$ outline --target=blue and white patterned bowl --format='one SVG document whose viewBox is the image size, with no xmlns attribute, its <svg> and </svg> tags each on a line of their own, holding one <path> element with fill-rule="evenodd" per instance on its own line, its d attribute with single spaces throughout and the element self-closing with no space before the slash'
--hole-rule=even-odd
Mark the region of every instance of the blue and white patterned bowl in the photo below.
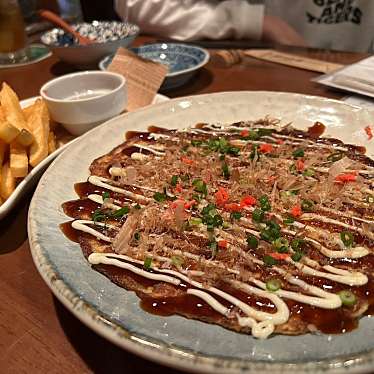
<svg viewBox="0 0 374 374">
<path fill-rule="evenodd" d="M 205 65 L 209 60 L 209 52 L 206 50 L 196 46 L 176 43 L 154 43 L 135 48 L 131 48 L 131 50 L 143 58 L 158 62 L 165 64 L 169 67 L 169 71 L 161 87 L 161 90 L 169 90 L 183 85 L 189 81 L 197 71 Z M 99 68 L 102 70 L 106 70 L 113 58 L 113 54 L 104 58 L 99 64 Z"/>
<path fill-rule="evenodd" d="M 65 32 L 61 29 L 55 28 L 45 33 L 41 36 L 42 43 L 46 45 L 62 60 L 73 65 L 80 67 L 92 66 L 96 64 L 105 56 L 109 54 L 113 54 L 120 47 L 128 47 L 133 41 L 139 33 L 139 27 L 133 24 L 114 21 L 94 21 L 91 23 L 79 23 L 72 26 L 82 35 L 96 41 L 95 43 L 87 45 L 79 45 L 72 35 Z"/>
</svg>

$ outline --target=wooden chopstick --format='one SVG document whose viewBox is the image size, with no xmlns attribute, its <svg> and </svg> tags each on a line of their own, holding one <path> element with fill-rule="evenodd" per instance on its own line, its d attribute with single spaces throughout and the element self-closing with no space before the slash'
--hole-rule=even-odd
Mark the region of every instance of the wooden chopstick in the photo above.
<svg viewBox="0 0 374 374">
<path fill-rule="evenodd" d="M 339 64 L 311 58 L 301 56 L 288 53 L 281 52 L 271 49 L 248 49 L 241 52 L 246 56 L 253 57 L 258 59 L 294 67 L 307 70 L 323 73 L 328 73 L 339 69 L 343 67 L 344 65 Z"/>
</svg>

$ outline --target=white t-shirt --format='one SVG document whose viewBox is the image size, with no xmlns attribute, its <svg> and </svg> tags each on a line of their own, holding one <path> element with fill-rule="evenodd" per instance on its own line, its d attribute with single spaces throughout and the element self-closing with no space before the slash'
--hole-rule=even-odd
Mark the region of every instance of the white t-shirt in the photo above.
<svg viewBox="0 0 374 374">
<path fill-rule="evenodd" d="M 144 33 L 168 37 L 179 40 L 218 39 L 260 39 L 262 35 L 262 27 L 264 15 L 270 15 L 279 17 L 291 25 L 306 41 L 309 46 L 314 47 L 342 50 L 374 52 L 374 0 L 115 0 L 117 12 L 122 19 L 138 24 Z"/>
</svg>

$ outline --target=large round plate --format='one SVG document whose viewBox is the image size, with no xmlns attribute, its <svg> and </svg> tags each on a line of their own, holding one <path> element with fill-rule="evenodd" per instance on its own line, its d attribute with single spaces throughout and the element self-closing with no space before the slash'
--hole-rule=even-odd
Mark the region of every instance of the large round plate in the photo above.
<svg viewBox="0 0 374 374">
<path fill-rule="evenodd" d="M 267 115 L 279 118 L 286 123 L 292 121 L 297 128 L 305 128 L 318 120 L 326 124 L 327 134 L 349 142 L 365 145 L 370 156 L 374 157 L 374 143 L 368 141 L 364 128 L 373 121 L 369 114 L 363 109 L 332 100 L 296 94 L 267 92 L 235 92 L 204 95 L 173 100 L 118 117 L 84 135 L 57 158 L 41 179 L 30 206 L 28 228 L 33 258 L 40 273 L 55 295 L 84 323 L 109 340 L 139 355 L 164 364 L 190 371 L 215 373 L 270 372 L 319 373 L 329 369 L 333 372 L 346 372 L 348 367 L 354 372 L 374 369 L 374 320 L 367 318 L 361 320 L 359 329 L 343 335 L 307 335 L 294 337 L 274 336 L 267 340 L 257 340 L 248 335 L 240 334 L 212 325 L 175 316 L 161 317 L 146 313 L 140 308 L 136 295 L 114 285 L 105 277 L 92 269 L 84 258 L 78 245 L 66 239 L 57 226 L 68 219 L 61 210 L 61 203 L 76 198 L 73 187 L 74 183 L 85 180 L 88 175 L 88 168 L 93 159 L 108 152 L 120 143 L 126 130 L 144 130 L 150 125 L 164 126 L 170 128 L 183 127 L 200 122 L 229 122 L 261 118 Z"/>
</svg>

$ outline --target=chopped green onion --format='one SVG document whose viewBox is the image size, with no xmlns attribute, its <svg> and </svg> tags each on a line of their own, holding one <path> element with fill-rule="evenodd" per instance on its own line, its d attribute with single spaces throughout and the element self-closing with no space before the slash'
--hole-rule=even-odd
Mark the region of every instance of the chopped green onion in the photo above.
<svg viewBox="0 0 374 374">
<path fill-rule="evenodd" d="M 107 217 L 108 216 L 103 213 L 103 212 L 98 209 L 94 211 L 92 215 L 92 219 L 94 222 L 94 223 L 96 222 L 105 220 Z"/>
<path fill-rule="evenodd" d="M 373 204 L 374 202 L 374 196 L 368 195 L 366 198 L 366 202 L 370 204 Z"/>
<path fill-rule="evenodd" d="M 134 209 L 139 210 L 141 209 L 141 206 L 137 203 L 134 207 Z"/>
<path fill-rule="evenodd" d="M 357 303 L 357 299 L 354 293 L 349 290 L 343 290 L 338 293 L 343 305 L 348 306 L 352 306 L 356 304 Z"/>
<path fill-rule="evenodd" d="M 299 262 L 303 256 L 304 255 L 303 252 L 298 251 L 296 252 L 291 255 L 291 259 L 295 262 Z"/>
<path fill-rule="evenodd" d="M 264 213 L 263 211 L 259 209 L 255 209 L 252 213 L 252 220 L 257 223 L 261 223 L 263 221 L 264 217 Z"/>
<path fill-rule="evenodd" d="M 143 267 L 147 270 L 150 270 L 151 268 L 152 262 L 152 258 L 150 257 L 146 257 L 144 261 Z"/>
<path fill-rule="evenodd" d="M 227 151 L 227 153 L 228 153 L 234 156 L 238 156 L 240 152 L 240 148 L 234 146 L 230 146 Z"/>
<path fill-rule="evenodd" d="M 202 198 L 201 195 L 196 194 L 192 194 L 192 199 L 196 201 L 196 202 L 200 202 Z"/>
<path fill-rule="evenodd" d="M 253 144 L 252 146 L 252 150 L 249 156 L 249 157 L 252 161 L 254 158 L 259 158 L 260 156 L 260 154 L 258 152 L 259 145 L 257 144 Z"/>
<path fill-rule="evenodd" d="M 268 197 L 265 195 L 264 195 L 260 197 L 259 200 L 261 208 L 264 211 L 268 211 L 272 208 L 271 207 Z"/>
<path fill-rule="evenodd" d="M 203 142 L 200 140 L 193 140 L 195 139 L 191 140 L 191 145 L 197 147 L 201 145 L 202 145 Z"/>
<path fill-rule="evenodd" d="M 260 127 L 257 131 L 257 132 L 260 137 L 264 136 L 268 136 L 272 134 L 274 131 L 273 129 L 261 128 Z"/>
<path fill-rule="evenodd" d="M 218 214 L 213 217 L 213 225 L 214 227 L 218 227 L 222 225 L 223 223 L 223 218 Z"/>
<path fill-rule="evenodd" d="M 170 181 L 171 186 L 175 186 L 174 187 L 177 185 L 178 181 L 178 175 L 173 175 L 171 178 L 171 183 Z"/>
<path fill-rule="evenodd" d="M 314 203 L 313 201 L 304 199 L 304 200 L 301 201 L 301 208 L 303 212 L 312 212 L 314 208 Z"/>
<path fill-rule="evenodd" d="M 184 261 L 184 259 L 180 256 L 176 255 L 172 255 L 174 256 L 171 256 L 171 260 L 173 265 L 177 267 L 181 267 L 183 265 Z"/>
<path fill-rule="evenodd" d="M 262 239 L 271 243 L 272 242 L 279 238 L 280 238 L 280 227 L 276 222 L 272 221 L 267 221 L 266 224 L 266 228 L 261 230 L 260 235 L 261 239 Z"/>
<path fill-rule="evenodd" d="M 350 247 L 352 246 L 354 242 L 354 238 L 352 233 L 348 231 L 342 231 L 340 234 L 341 241 L 342 241 L 345 247 Z"/>
<path fill-rule="evenodd" d="M 195 179 L 192 183 L 195 188 L 195 191 L 198 192 L 202 193 L 203 195 L 207 195 L 207 186 L 205 182 L 199 179 Z"/>
<path fill-rule="evenodd" d="M 315 172 L 313 169 L 306 169 L 305 171 L 304 169 L 303 175 L 309 177 L 314 176 Z"/>
<path fill-rule="evenodd" d="M 228 165 L 225 161 L 222 165 L 222 173 L 223 177 L 227 180 L 230 178 L 230 173 Z"/>
<path fill-rule="evenodd" d="M 276 279 L 272 279 L 266 282 L 266 289 L 271 292 L 273 292 L 277 291 L 281 288 L 281 284 L 282 285 L 280 280 L 275 278 Z"/>
<path fill-rule="evenodd" d="M 190 218 L 188 222 L 189 222 L 190 225 L 196 226 L 202 224 L 202 220 L 201 218 L 197 218 L 193 217 L 194 218 Z"/>
<path fill-rule="evenodd" d="M 231 228 L 231 226 L 229 222 L 224 221 L 222 225 L 222 228 L 225 229 Z"/>
<path fill-rule="evenodd" d="M 225 156 L 226 155 L 222 154 L 219 156 L 219 158 L 221 161 L 225 160 Z"/>
<path fill-rule="evenodd" d="M 283 223 L 287 225 L 292 225 L 295 221 L 293 217 L 291 216 L 289 216 L 283 220 Z"/>
<path fill-rule="evenodd" d="M 289 244 L 288 240 L 285 238 L 279 237 L 281 238 L 277 238 L 274 242 L 273 240 L 272 246 L 273 244 L 274 249 L 280 253 L 284 253 L 288 252 L 288 248 Z"/>
<path fill-rule="evenodd" d="M 261 239 L 262 239 L 268 242 L 271 242 L 276 239 L 273 234 L 271 230 L 269 229 L 263 229 L 262 231 L 261 229 L 260 235 Z"/>
<path fill-rule="evenodd" d="M 103 200 L 110 198 L 110 194 L 107 190 L 106 192 L 103 192 L 102 197 Z"/>
<path fill-rule="evenodd" d="M 304 157 L 304 149 L 300 148 L 298 149 L 295 150 L 295 152 L 294 150 L 292 154 L 294 158 L 297 158 Z"/>
<path fill-rule="evenodd" d="M 343 158 L 344 154 L 345 153 L 341 152 L 337 151 L 339 152 L 335 152 L 329 155 L 327 158 L 328 161 L 334 162 L 338 161 Z"/>
<path fill-rule="evenodd" d="M 239 212 L 233 212 L 230 214 L 230 218 L 234 220 L 240 220 L 242 216 L 243 215 Z"/>
<path fill-rule="evenodd" d="M 214 204 L 210 203 L 204 207 L 201 212 L 202 212 L 203 216 L 207 215 L 214 216 L 216 213 L 216 206 Z"/>
<path fill-rule="evenodd" d="M 121 218 L 125 215 L 129 213 L 130 209 L 128 206 L 125 206 L 113 212 L 111 215 L 114 218 Z"/>
<path fill-rule="evenodd" d="M 254 249 L 256 249 L 258 246 L 258 240 L 254 235 L 250 234 L 251 235 L 248 235 L 246 240 L 249 248 Z"/>
<path fill-rule="evenodd" d="M 270 267 L 277 264 L 278 262 L 277 260 L 272 257 L 268 255 L 265 255 L 263 258 L 263 263 L 264 261 L 265 265 L 270 266 Z"/>
<path fill-rule="evenodd" d="M 298 238 L 294 238 L 291 242 L 291 247 L 294 251 L 298 251 L 302 245 L 303 244 L 306 242 L 302 239 Z"/>
<path fill-rule="evenodd" d="M 155 192 L 153 196 L 154 200 L 156 200 L 158 202 L 164 202 L 167 198 L 166 194 L 158 192 Z"/>
<path fill-rule="evenodd" d="M 291 164 L 289 168 L 289 169 L 291 173 L 291 174 L 296 175 L 298 174 L 298 172 L 295 164 Z"/>
<path fill-rule="evenodd" d="M 134 237 L 135 240 L 139 240 L 140 238 L 140 233 L 139 232 L 135 232 Z"/>
</svg>

